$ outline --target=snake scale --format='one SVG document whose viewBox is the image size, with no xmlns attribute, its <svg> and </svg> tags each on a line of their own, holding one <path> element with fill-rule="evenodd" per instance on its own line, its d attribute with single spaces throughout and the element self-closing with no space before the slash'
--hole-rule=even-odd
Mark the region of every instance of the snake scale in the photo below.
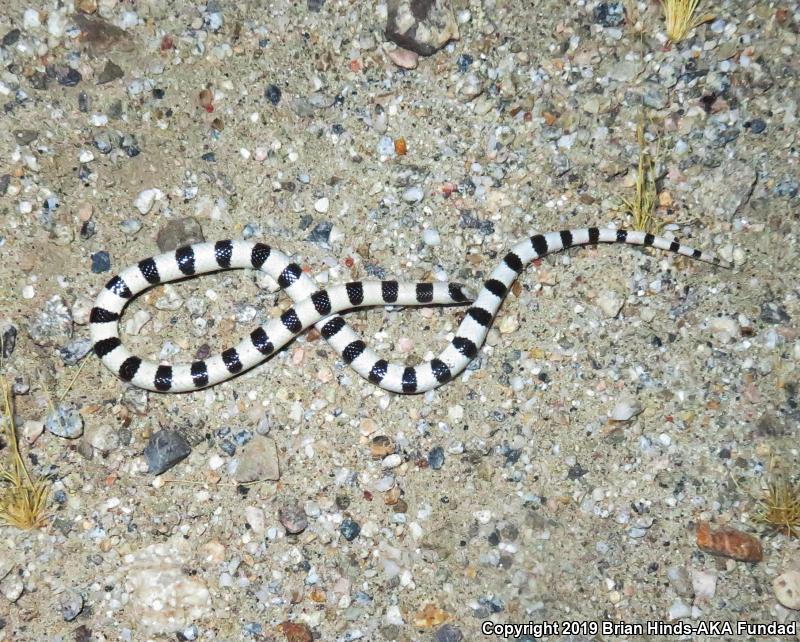
<svg viewBox="0 0 800 642">
<path fill-rule="evenodd" d="M 649 233 L 592 227 L 533 235 L 514 245 L 487 279 L 476 298 L 461 285 L 450 283 L 406 283 L 394 281 L 357 281 L 321 289 L 287 255 L 263 243 L 229 240 L 191 245 L 141 261 L 113 277 L 100 292 L 90 315 L 90 330 L 95 353 L 116 376 L 140 388 L 163 392 L 186 392 L 221 383 L 261 363 L 313 324 L 327 341 L 359 375 L 386 390 L 397 393 L 421 393 L 436 388 L 460 374 L 476 356 L 511 285 L 531 261 L 566 248 L 603 243 L 623 243 L 657 248 L 726 267 L 730 265 L 713 255 Z M 123 309 L 132 298 L 154 285 L 221 270 L 247 268 L 262 270 L 276 280 L 294 302 L 281 316 L 255 329 L 237 345 L 207 359 L 176 365 L 158 364 L 133 355 L 120 340 L 118 325 Z M 471 303 L 455 335 L 438 357 L 413 367 L 390 363 L 372 350 L 338 313 L 353 308 L 389 305 L 416 306 Z"/>
</svg>

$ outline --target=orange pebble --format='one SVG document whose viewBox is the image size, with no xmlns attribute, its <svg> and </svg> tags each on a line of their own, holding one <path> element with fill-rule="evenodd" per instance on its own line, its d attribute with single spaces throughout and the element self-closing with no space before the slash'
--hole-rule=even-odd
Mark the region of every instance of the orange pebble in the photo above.
<svg viewBox="0 0 800 642">
<path fill-rule="evenodd" d="M 200 106 L 204 108 L 208 113 L 213 112 L 213 102 L 214 96 L 211 90 L 206 88 L 202 90 L 199 94 L 199 102 Z"/>
<path fill-rule="evenodd" d="M 394 146 L 396 154 L 401 156 L 407 154 L 407 146 L 406 142 L 404 138 L 398 138 L 394 140 Z"/>
<path fill-rule="evenodd" d="M 729 527 L 723 527 L 716 531 L 712 531 L 708 522 L 701 522 L 698 526 L 696 536 L 697 544 L 700 549 L 708 553 L 747 562 L 758 562 L 764 557 L 760 539 Z"/>
</svg>

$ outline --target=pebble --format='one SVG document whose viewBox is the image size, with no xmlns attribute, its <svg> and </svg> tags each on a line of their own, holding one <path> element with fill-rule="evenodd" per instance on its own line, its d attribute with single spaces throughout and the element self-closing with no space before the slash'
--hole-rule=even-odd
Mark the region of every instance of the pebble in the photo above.
<svg viewBox="0 0 800 642">
<path fill-rule="evenodd" d="M 244 510 L 245 518 L 247 523 L 255 534 L 260 535 L 266 532 L 266 520 L 264 512 L 261 508 L 254 506 L 246 506 Z"/>
<path fill-rule="evenodd" d="M 396 453 L 387 456 L 382 460 L 381 464 L 384 469 L 392 469 L 397 467 L 401 465 L 403 461 L 402 455 Z"/>
<path fill-rule="evenodd" d="M 693 597 L 694 591 L 692 581 L 686 568 L 682 566 L 675 566 L 667 568 L 667 577 L 672 587 L 679 596 L 686 597 Z"/>
<path fill-rule="evenodd" d="M 340 527 L 340 532 L 347 541 L 352 541 L 359 536 L 361 529 L 360 525 L 350 518 L 346 518 L 342 523 Z"/>
<path fill-rule="evenodd" d="M 304 623 L 298 623 L 287 620 L 278 625 L 278 627 L 285 637 L 287 642 L 313 642 L 314 638 L 313 631 Z M 313 2 L 320 2 L 324 0 L 308 0 L 310 5 Z"/>
<path fill-rule="evenodd" d="M 30 337 L 34 343 L 43 347 L 51 347 L 65 344 L 72 337 L 73 323 L 70 312 L 59 295 L 54 295 L 47 302 L 44 307 L 32 320 L 28 326 L 27 330 Z"/>
<path fill-rule="evenodd" d="M 314 202 L 314 208 L 318 213 L 325 213 L 328 211 L 330 203 L 328 197 L 323 197 Z"/>
<path fill-rule="evenodd" d="M 722 343 L 729 343 L 739 336 L 740 332 L 739 326 L 736 320 L 728 316 L 722 316 L 718 317 L 714 317 L 709 324 L 709 328 L 712 334 Z"/>
<path fill-rule="evenodd" d="M 134 206 L 138 209 L 141 214 L 147 214 L 152 208 L 156 200 L 160 200 L 163 199 L 164 195 L 159 189 L 154 188 L 150 188 L 139 193 L 134 202 Z"/>
<path fill-rule="evenodd" d="M 402 47 L 399 47 L 388 51 L 388 56 L 395 65 L 404 69 L 415 69 L 418 65 L 418 53 Z"/>
<path fill-rule="evenodd" d="M 782 306 L 774 302 L 767 302 L 761 305 L 759 318 L 764 322 L 771 324 L 782 324 L 791 321 L 791 317 Z"/>
<path fill-rule="evenodd" d="M 413 186 L 408 188 L 404 191 L 402 195 L 402 199 L 406 202 L 411 203 L 417 203 L 422 201 L 424 197 L 424 193 L 423 189 L 419 186 Z M 394 145 L 393 141 L 391 145 Z"/>
<path fill-rule="evenodd" d="M 639 414 L 643 411 L 643 407 L 637 400 L 631 399 L 621 399 L 614 407 L 610 415 L 609 416 L 612 421 L 628 421 Z"/>
<path fill-rule="evenodd" d="M 598 306 L 607 318 L 615 318 L 619 313 L 624 303 L 623 299 L 618 296 L 614 291 L 606 290 L 599 295 L 596 300 Z"/>
<path fill-rule="evenodd" d="M 5 324 L 0 331 L 0 340 L 1 348 L 0 353 L 4 359 L 9 359 L 14 351 L 16 345 L 17 333 L 17 329 L 13 324 Z"/>
<path fill-rule="evenodd" d="M 626 12 L 623 2 L 602 2 L 595 7 L 594 14 L 594 21 L 599 24 L 605 27 L 617 27 L 621 25 L 625 22 Z"/>
<path fill-rule="evenodd" d="M 45 420 L 45 426 L 48 431 L 53 434 L 60 437 L 70 439 L 76 439 L 83 434 L 84 423 L 81 415 L 73 404 L 59 404 L 55 411 L 50 413 Z"/>
<path fill-rule="evenodd" d="M 438 628 L 435 633 L 433 638 L 434 642 L 463 642 L 464 636 L 460 629 L 451 624 L 447 623 Z"/>
<path fill-rule="evenodd" d="M 201 225 L 194 217 L 186 217 L 169 221 L 158 230 L 156 238 L 156 242 L 159 249 L 162 253 L 174 250 L 180 247 L 187 245 L 204 242 L 205 239 Z"/>
<path fill-rule="evenodd" d="M 61 596 L 59 602 L 62 616 L 65 621 L 72 621 L 82 612 L 84 604 L 83 598 L 78 592 L 70 590 Z"/>
<path fill-rule="evenodd" d="M 699 569 L 692 569 L 692 583 L 695 599 L 708 600 L 714 596 L 716 589 L 717 575 Z"/>
<path fill-rule="evenodd" d="M 91 271 L 96 274 L 110 271 L 111 267 L 111 261 L 109 253 L 104 250 L 91 254 Z"/>
<path fill-rule="evenodd" d="M 282 94 L 281 90 L 276 84 L 270 84 L 265 88 L 264 95 L 267 100 L 274 105 L 278 105 L 281 99 Z"/>
<path fill-rule="evenodd" d="M 425 245 L 430 246 L 438 246 L 441 241 L 440 235 L 438 231 L 431 228 L 427 228 L 423 233 L 423 241 Z"/>
<path fill-rule="evenodd" d="M 124 76 L 123 70 L 116 64 L 112 61 L 108 60 L 97 78 L 97 84 L 101 85 L 109 83 Z"/>
<path fill-rule="evenodd" d="M 266 480 L 277 481 L 280 477 L 279 460 L 277 446 L 273 439 L 256 434 L 252 439 L 241 451 L 234 475 L 237 483 L 247 483 Z"/>
<path fill-rule="evenodd" d="M 789 609 L 800 610 L 800 571 L 789 570 L 774 579 L 772 584 L 775 595 L 779 603 L 783 606 Z"/>
<path fill-rule="evenodd" d="M 431 449 L 428 454 L 427 459 L 430 467 L 434 470 L 439 470 L 444 466 L 445 456 L 444 449 L 438 446 Z"/>
<path fill-rule="evenodd" d="M 120 223 L 120 227 L 123 232 L 124 233 L 129 236 L 133 236 L 140 231 L 142 227 L 142 223 L 138 219 L 132 218 L 127 218 Z"/>
<path fill-rule="evenodd" d="M 749 562 L 759 562 L 763 557 L 763 552 L 760 540 L 756 537 L 729 527 L 723 527 L 713 532 L 707 522 L 700 522 L 697 529 L 696 538 L 697 544 L 700 549 L 711 554 Z"/>
<path fill-rule="evenodd" d="M 173 467 L 191 453 L 191 448 L 185 437 L 177 431 L 168 429 L 156 432 L 150 438 L 144 449 L 144 453 L 148 466 L 148 473 L 155 475 L 159 475 Z"/>
<path fill-rule="evenodd" d="M 389 0 L 385 33 L 388 39 L 400 46 L 428 57 L 443 47 L 451 40 L 459 39 L 459 30 L 449 0 Z"/>
<path fill-rule="evenodd" d="M 297 534 L 302 532 L 308 527 L 308 519 L 303 507 L 298 504 L 291 504 L 283 506 L 279 509 L 278 516 L 279 520 L 289 534 Z"/>
<path fill-rule="evenodd" d="M 672 621 L 690 617 L 692 612 L 690 607 L 680 599 L 676 599 L 670 606 L 668 611 L 667 618 L 668 621 Z"/>
<path fill-rule="evenodd" d="M 91 351 L 93 346 L 91 339 L 84 337 L 71 340 L 69 343 L 59 349 L 59 355 L 66 365 L 71 366 L 75 365 Z"/>
</svg>

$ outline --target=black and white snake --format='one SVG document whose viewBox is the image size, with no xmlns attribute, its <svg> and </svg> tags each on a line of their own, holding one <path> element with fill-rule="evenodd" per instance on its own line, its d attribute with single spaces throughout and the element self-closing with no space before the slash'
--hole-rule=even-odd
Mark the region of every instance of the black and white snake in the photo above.
<svg viewBox="0 0 800 642">
<path fill-rule="evenodd" d="M 285 254 L 262 243 L 230 240 L 192 245 L 140 261 L 111 279 L 98 296 L 90 317 L 90 329 L 95 352 L 109 369 L 122 379 L 138 387 L 161 392 L 184 392 L 215 385 L 253 367 L 284 346 L 305 329 L 314 324 L 329 343 L 358 374 L 384 389 L 399 393 L 419 393 L 434 389 L 460 374 L 476 356 L 510 287 L 528 263 L 547 254 L 571 247 L 600 243 L 622 243 L 655 247 L 726 267 L 727 263 L 712 254 L 693 249 L 672 240 L 640 232 L 609 229 L 586 228 L 534 235 L 516 244 L 494 270 L 475 300 L 461 285 L 444 283 L 405 283 L 394 281 L 359 281 L 321 289 Z M 119 339 L 118 324 L 123 309 L 133 297 L 153 285 L 211 272 L 235 268 L 251 268 L 262 270 L 274 278 L 295 304 L 280 316 L 255 330 L 236 346 L 208 359 L 177 365 L 161 365 L 132 355 Z M 439 356 L 428 362 L 412 367 L 390 363 L 375 353 L 337 313 L 353 308 L 387 305 L 433 305 L 472 302 L 452 340 Z"/>
</svg>

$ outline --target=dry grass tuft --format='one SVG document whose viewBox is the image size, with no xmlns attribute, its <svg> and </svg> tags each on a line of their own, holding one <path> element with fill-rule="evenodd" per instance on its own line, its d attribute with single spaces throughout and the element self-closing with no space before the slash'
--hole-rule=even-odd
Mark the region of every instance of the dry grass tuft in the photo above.
<svg viewBox="0 0 800 642">
<path fill-rule="evenodd" d="M 19 451 L 18 443 L 13 418 L 13 410 L 11 393 L 6 378 L 0 374 L 0 384 L 4 405 L 3 411 L 0 417 L 0 427 L 4 426 L 10 451 L 10 461 L 8 466 L 0 464 L 0 521 L 21 529 L 42 528 L 47 520 L 46 514 L 49 485 L 45 479 L 32 480 Z"/>
<path fill-rule="evenodd" d="M 658 193 L 656 184 L 655 163 L 648 151 L 644 135 L 644 124 L 642 120 L 637 126 L 637 139 L 639 146 L 639 158 L 635 189 L 635 195 L 631 198 L 622 198 L 621 209 L 622 213 L 631 216 L 633 220 L 633 228 L 638 231 L 656 234 L 660 231 L 662 224 L 653 217 L 658 200 Z"/>
<path fill-rule="evenodd" d="M 780 477 L 770 482 L 764 496 L 760 501 L 758 510 L 754 518 L 757 523 L 765 524 L 775 531 L 783 534 L 788 537 L 800 537 L 800 482 L 793 483 L 784 477 Z"/>
<path fill-rule="evenodd" d="M 695 15 L 702 0 L 661 0 L 665 18 L 667 36 L 672 43 L 678 43 L 685 39 L 691 30 L 704 23 L 714 19 L 714 15 L 708 14 L 697 16 Z"/>
</svg>

